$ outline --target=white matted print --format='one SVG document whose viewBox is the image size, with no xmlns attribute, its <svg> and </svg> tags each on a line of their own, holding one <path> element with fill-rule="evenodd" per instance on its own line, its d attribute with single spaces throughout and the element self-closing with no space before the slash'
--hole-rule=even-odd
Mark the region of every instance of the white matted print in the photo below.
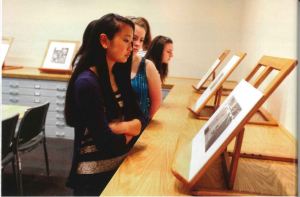
<svg viewBox="0 0 300 197">
<path fill-rule="evenodd" d="M 71 70 L 71 64 L 72 60 L 77 48 L 78 42 L 68 41 L 49 41 L 49 45 L 47 51 L 42 67 L 42 68 L 46 69 L 63 70 Z"/>
<path fill-rule="evenodd" d="M 253 108 L 258 101 L 262 98 L 263 94 L 243 79 L 226 99 L 223 103 L 213 115 L 200 130 L 192 140 L 192 148 L 191 159 L 189 169 L 189 182 L 193 179 L 214 154 L 221 146 Z"/>
<path fill-rule="evenodd" d="M 192 108 L 193 111 L 198 111 L 198 109 L 201 109 L 207 103 L 204 103 L 211 95 L 214 91 L 216 87 L 218 87 L 224 78 L 228 76 L 228 74 L 236 64 L 242 57 L 235 55 L 228 61 L 228 62 L 226 65 L 220 72 L 212 82 L 201 95 L 196 102 Z"/>
<path fill-rule="evenodd" d="M 200 89 L 204 84 L 204 83 L 216 68 L 219 64 L 221 60 L 218 58 L 209 69 L 206 73 L 201 79 L 196 86 L 196 89 Z"/>
<path fill-rule="evenodd" d="M 3 37 L 1 42 L 0 45 L 0 65 L 4 65 L 3 64 L 5 60 L 5 58 L 11 45 L 13 41 L 13 38 L 11 37 Z"/>
<path fill-rule="evenodd" d="M 0 46 L 0 65 L 3 65 L 4 61 L 8 51 L 9 47 L 9 45 L 5 43 L 1 43 Z"/>
</svg>

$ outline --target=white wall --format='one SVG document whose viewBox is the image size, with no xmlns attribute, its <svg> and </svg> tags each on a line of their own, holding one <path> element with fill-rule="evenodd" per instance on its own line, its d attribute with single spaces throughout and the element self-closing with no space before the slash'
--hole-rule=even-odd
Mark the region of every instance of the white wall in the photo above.
<svg viewBox="0 0 300 197">
<path fill-rule="evenodd" d="M 249 73 L 250 69 L 255 65 L 262 55 L 266 55 L 298 59 L 297 58 L 297 0 L 253 0 L 249 1 L 244 1 L 241 28 L 241 49 L 247 51 L 248 55 L 240 68 L 244 69 L 240 72 Z M 297 100 L 296 85 L 296 68 L 287 78 L 286 78 L 275 92 L 271 96 L 267 101 L 266 107 L 279 122 L 283 125 L 295 136 L 296 132 L 296 104 Z"/>
<path fill-rule="evenodd" d="M 145 16 L 149 21 L 152 29 L 153 36 L 160 34 L 169 36 L 174 40 L 175 50 L 175 56 L 171 64 L 170 75 L 175 76 L 195 77 L 200 78 L 224 48 L 237 48 L 239 33 L 241 2 L 236 0 L 191 0 L 187 1 L 177 0 L 129 0 L 123 1 L 91 0 L 84 1 L 80 0 L 53 0 L 49 1 L 37 0 L 3 0 L 3 31 L 4 35 L 15 37 L 15 39 L 7 58 L 7 64 L 21 64 L 27 66 L 40 66 L 42 62 L 47 45 L 48 39 L 77 40 L 81 40 L 82 34 L 88 22 L 110 12 L 114 12 L 123 15 Z"/>
<path fill-rule="evenodd" d="M 49 1 L 39 0 L 3 0 L 3 35 L 14 37 L 14 41 L 6 59 L 6 65 L 19 65 L 35 67 L 41 66 L 49 39 L 66 40 L 81 40 L 84 29 L 90 21 L 110 12 L 118 13 L 124 15 L 143 16 L 149 20 L 152 30 L 153 37 L 159 34 L 170 36 L 174 42 L 174 57 L 170 65 L 170 76 L 175 76 L 199 78 L 204 75 L 218 55 L 225 49 L 232 49 L 232 51 L 244 51 L 248 54 L 237 70 L 232 73 L 231 79 L 239 80 L 245 76 L 263 54 L 292 58 L 296 58 L 296 4 L 297 0 L 191 0 L 133 0 L 119 1 L 113 0 L 109 1 L 105 0 L 53 0 Z M 295 123 L 296 113 L 296 80 L 294 71 L 283 83 L 277 91 L 270 97 L 269 109 L 281 123 L 293 133 L 296 133 Z"/>
</svg>

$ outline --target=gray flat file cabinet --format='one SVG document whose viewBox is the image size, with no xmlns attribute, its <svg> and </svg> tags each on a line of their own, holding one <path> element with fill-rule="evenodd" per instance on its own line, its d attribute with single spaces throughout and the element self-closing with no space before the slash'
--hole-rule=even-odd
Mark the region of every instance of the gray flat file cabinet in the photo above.
<svg viewBox="0 0 300 197">
<path fill-rule="evenodd" d="M 70 139 L 74 139 L 74 133 L 73 128 L 66 126 L 64 118 L 64 106 L 67 83 L 66 81 L 41 80 L 35 79 L 30 79 L 12 78 L 2 77 L 2 103 L 6 104 L 32 106 L 40 105 L 48 101 L 51 103 L 50 104 L 46 120 L 46 129 L 45 127 L 47 137 L 54 137 Z"/>
</svg>

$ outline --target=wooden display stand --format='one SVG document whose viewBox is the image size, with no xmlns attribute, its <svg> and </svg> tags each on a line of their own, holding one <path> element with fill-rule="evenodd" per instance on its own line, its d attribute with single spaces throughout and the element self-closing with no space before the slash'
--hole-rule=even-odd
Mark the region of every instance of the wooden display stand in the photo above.
<svg viewBox="0 0 300 197">
<path fill-rule="evenodd" d="M 5 58 L 11 46 L 14 39 L 13 37 L 4 37 L 2 38 L 1 47 L 5 47 L 6 48 L 2 48 L 0 49 L 4 51 L 0 51 L 0 61 L 2 65 L 2 70 L 7 70 L 19 68 L 21 67 L 9 66 L 8 67 L 5 63 Z M 3 60 L 3 64 L 2 62 Z"/>
<path fill-rule="evenodd" d="M 177 147 L 177 151 L 173 162 L 172 171 L 175 177 L 183 183 L 189 190 L 191 194 L 198 195 L 246 195 L 238 191 L 233 191 L 238 164 L 244 131 L 244 126 L 258 110 L 285 78 L 293 69 L 297 64 L 297 60 L 273 57 L 267 56 L 263 56 L 255 67 L 246 79 L 247 83 L 257 90 L 267 77 L 272 71 L 279 71 L 276 75 L 261 92 L 262 93 L 261 97 L 257 97 L 257 100 L 248 99 L 252 102 L 252 107 L 247 109 L 248 113 L 244 114 L 238 122 L 231 122 L 226 128 L 224 132 L 233 124 L 235 127 L 229 129 L 228 138 L 219 138 L 215 140 L 213 146 L 217 147 L 214 152 L 212 152 L 211 157 L 207 158 L 207 162 L 194 170 L 194 175 L 191 177 L 191 171 L 192 167 L 195 168 L 192 164 L 192 156 L 195 156 L 195 149 L 198 148 L 190 145 L 199 145 L 193 142 L 196 137 L 204 135 L 201 131 L 209 126 L 205 125 L 211 121 L 208 121 L 193 139 L 193 141 L 180 146 L 182 147 Z M 195 188 L 200 179 L 216 159 L 221 156 L 223 157 L 225 166 L 224 171 L 226 176 L 227 190 L 216 190 L 204 188 L 203 189 Z M 229 167 L 227 148 L 229 144 L 236 136 L 236 141 L 233 153 L 231 157 L 231 162 Z M 261 68 L 263 68 L 262 72 L 256 76 L 257 71 Z M 216 115 L 223 106 L 227 99 L 224 102 L 216 112 Z M 224 142 L 219 145 L 215 142 Z M 216 117 L 214 114 L 211 119 Z M 197 158 L 201 161 L 203 158 Z M 252 101 L 256 101 L 254 105 Z M 231 97 L 230 93 L 229 97 Z M 201 157 L 201 155 L 197 156 Z"/>
<path fill-rule="evenodd" d="M 241 52 L 235 54 L 228 63 L 219 73 L 217 76 L 198 99 L 196 103 L 193 107 L 188 107 L 188 108 L 197 118 L 206 120 L 216 111 L 220 104 L 223 90 L 223 84 L 229 76 L 244 58 L 246 55 L 246 53 L 241 53 Z M 212 106 L 207 105 L 208 101 L 214 96 L 214 105 Z M 230 61 L 235 57 L 239 58 L 240 59 L 236 60 L 232 65 Z"/>
<path fill-rule="evenodd" d="M 224 91 L 223 84 L 224 80 L 216 90 L 214 96 L 214 100 L 213 105 L 207 105 L 207 104 L 212 97 L 213 95 L 213 91 L 211 95 L 212 96 L 206 97 L 208 98 L 204 101 L 202 106 L 200 106 L 196 109 L 189 107 L 187 108 L 199 119 L 204 120 L 208 120 L 216 110 L 217 110 L 221 103 L 222 96 L 224 96 L 225 95 L 221 93 Z M 262 107 L 257 110 L 257 111 L 248 122 L 248 124 L 260 125 L 277 126 L 278 126 L 278 122 L 274 119 L 272 115 Z M 251 74 L 252 73 L 248 74 L 251 75 Z M 256 70 L 255 73 L 257 72 Z"/>
<path fill-rule="evenodd" d="M 211 76 L 213 81 L 215 78 L 216 72 L 215 72 L 218 67 L 222 64 L 224 60 L 230 52 L 230 50 L 224 50 L 223 52 L 214 63 L 209 69 L 208 71 L 201 79 L 198 83 L 197 85 L 192 85 L 192 86 L 196 92 L 200 92 L 200 93 L 204 91 L 207 87 L 204 87 L 204 84 L 207 83 L 209 78 L 210 78 Z"/>
<path fill-rule="evenodd" d="M 203 120 L 208 120 L 216 110 L 217 110 L 221 103 L 221 99 L 223 95 L 224 96 L 227 94 L 222 94 L 223 90 L 224 92 L 222 85 L 217 91 L 215 95 L 214 96 L 214 100 L 213 105 L 205 105 L 203 109 L 198 113 L 194 113 L 196 112 L 190 109 L 192 108 L 188 108 L 194 115 L 197 118 Z M 249 121 L 247 124 L 261 125 L 274 126 L 278 126 L 278 123 L 269 112 L 262 107 L 253 115 L 253 116 Z"/>
</svg>

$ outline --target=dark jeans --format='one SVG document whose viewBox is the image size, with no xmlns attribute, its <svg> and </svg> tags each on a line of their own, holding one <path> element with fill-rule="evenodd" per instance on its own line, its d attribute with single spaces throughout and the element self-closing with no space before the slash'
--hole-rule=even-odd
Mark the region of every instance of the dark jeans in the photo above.
<svg viewBox="0 0 300 197">
<path fill-rule="evenodd" d="M 96 188 L 89 187 L 87 188 L 77 188 L 73 190 L 73 195 L 76 196 L 100 196 L 101 192 L 103 191 L 105 187 L 101 188 L 101 186 L 100 186 Z"/>
<path fill-rule="evenodd" d="M 81 176 L 81 178 L 80 182 L 77 182 L 76 186 L 71 188 L 73 188 L 73 195 L 76 196 L 99 196 L 105 188 L 117 169 L 116 170 L 102 173 L 98 175 L 93 175 Z"/>
</svg>

